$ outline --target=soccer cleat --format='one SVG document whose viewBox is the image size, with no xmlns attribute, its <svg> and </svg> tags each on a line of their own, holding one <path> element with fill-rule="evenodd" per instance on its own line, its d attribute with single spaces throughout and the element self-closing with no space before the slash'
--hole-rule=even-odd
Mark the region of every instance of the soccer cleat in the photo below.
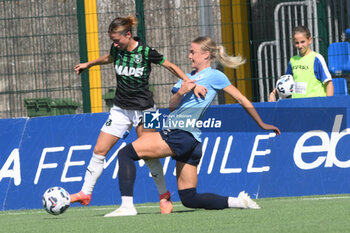
<svg viewBox="0 0 350 233">
<path fill-rule="evenodd" d="M 161 214 L 170 214 L 172 212 L 173 208 L 172 202 L 166 199 L 162 199 L 161 201 L 160 199 L 160 204 Z"/>
<path fill-rule="evenodd" d="M 160 196 L 160 206 L 161 214 L 169 214 L 171 213 L 173 209 L 173 205 L 172 205 L 170 192 L 169 191 L 165 193 L 161 195 Z"/>
<path fill-rule="evenodd" d="M 244 191 L 243 191 L 239 193 L 238 198 L 243 204 L 244 202 L 245 208 L 254 209 L 260 209 L 260 207 L 256 202 L 252 200 L 248 194 Z"/>
<path fill-rule="evenodd" d="M 103 216 L 105 217 L 109 217 L 126 216 L 132 216 L 137 215 L 137 211 L 134 206 L 130 208 L 125 207 L 121 207 L 117 209 L 112 212 L 105 215 Z"/>
<path fill-rule="evenodd" d="M 91 199 L 91 194 L 85 194 L 81 191 L 78 193 L 77 193 L 70 195 L 70 201 L 71 203 L 80 202 L 81 205 L 85 205 L 86 206 L 90 203 Z"/>
</svg>

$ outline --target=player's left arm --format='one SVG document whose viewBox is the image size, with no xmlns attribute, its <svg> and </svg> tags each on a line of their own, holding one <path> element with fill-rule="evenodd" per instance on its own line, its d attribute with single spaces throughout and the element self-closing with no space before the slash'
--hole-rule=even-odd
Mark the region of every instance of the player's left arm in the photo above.
<svg viewBox="0 0 350 233">
<path fill-rule="evenodd" d="M 318 54 L 315 59 L 314 66 L 314 70 L 316 78 L 319 80 L 326 86 L 326 90 L 327 96 L 333 96 L 334 94 L 334 86 L 332 81 L 332 77 L 328 69 L 328 67 L 323 57 L 323 56 Z"/>
<path fill-rule="evenodd" d="M 278 136 L 280 133 L 280 131 L 276 126 L 267 124 L 263 122 L 256 110 L 252 104 L 236 87 L 232 85 L 230 85 L 222 89 L 226 92 L 226 93 L 230 95 L 237 100 L 237 101 L 247 112 L 263 130 L 273 130 Z"/>
<path fill-rule="evenodd" d="M 328 81 L 325 85 L 326 85 L 326 90 L 327 96 L 333 96 L 334 94 L 334 86 L 332 80 Z"/>
</svg>

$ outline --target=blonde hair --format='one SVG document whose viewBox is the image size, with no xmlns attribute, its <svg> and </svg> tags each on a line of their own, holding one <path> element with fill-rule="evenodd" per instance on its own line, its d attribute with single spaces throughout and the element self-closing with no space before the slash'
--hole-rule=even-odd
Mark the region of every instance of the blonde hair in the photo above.
<svg viewBox="0 0 350 233">
<path fill-rule="evenodd" d="M 126 17 L 118 17 L 116 18 L 110 23 L 108 31 L 109 33 L 116 32 L 120 33 L 125 35 L 127 32 L 132 32 L 132 27 L 136 26 L 138 23 L 137 17 L 130 15 Z"/>
<path fill-rule="evenodd" d="M 245 63 L 245 59 L 238 55 L 239 56 L 229 56 L 226 52 L 225 48 L 221 45 L 217 46 L 215 42 L 209 37 L 198 37 L 191 42 L 194 43 L 198 44 L 203 52 L 209 52 L 210 56 L 210 59 L 213 60 L 217 59 L 221 65 L 225 67 L 236 68 L 241 65 Z"/>
</svg>

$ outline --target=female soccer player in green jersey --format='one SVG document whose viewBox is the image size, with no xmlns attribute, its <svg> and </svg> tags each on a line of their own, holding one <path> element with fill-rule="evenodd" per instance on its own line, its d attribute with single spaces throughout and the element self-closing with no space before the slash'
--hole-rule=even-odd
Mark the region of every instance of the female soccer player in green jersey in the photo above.
<svg viewBox="0 0 350 233">
<path fill-rule="evenodd" d="M 84 178 L 84 183 L 80 192 L 71 195 L 71 203 L 79 202 L 83 205 L 88 205 L 91 199 L 91 194 L 95 185 L 103 170 L 103 166 L 106 156 L 109 151 L 125 133 L 135 127 L 138 137 L 150 131 L 156 131 L 152 129 L 143 129 L 142 122 L 143 111 L 148 110 L 155 110 L 155 106 L 152 93 L 149 89 L 149 79 L 152 63 L 161 65 L 183 80 L 189 79 L 177 66 L 169 61 L 154 49 L 146 45 L 138 38 L 132 36 L 132 28 L 137 25 L 137 19 L 133 16 L 126 17 L 118 17 L 111 22 L 108 31 L 112 44 L 109 53 L 95 60 L 79 64 L 74 67 L 78 75 L 86 69 L 88 69 L 93 66 L 113 63 L 115 69 L 117 82 L 117 87 L 114 100 L 114 106 L 111 108 L 109 116 L 106 122 L 102 127 Z M 166 187 L 162 165 L 158 159 L 145 160 L 155 182 L 160 195 L 160 207 L 162 213 L 170 213 L 173 207 L 170 198 L 170 194 Z M 132 215 L 137 214 L 133 204 L 133 198 L 124 196 L 122 198 L 121 209 L 118 213 L 119 216 Z M 198 88 L 198 94 L 205 95 L 205 88 Z"/>
</svg>

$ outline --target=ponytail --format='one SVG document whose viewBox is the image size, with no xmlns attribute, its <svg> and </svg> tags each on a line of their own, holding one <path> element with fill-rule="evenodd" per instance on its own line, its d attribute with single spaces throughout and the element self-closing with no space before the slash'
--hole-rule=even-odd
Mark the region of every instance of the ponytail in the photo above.
<svg viewBox="0 0 350 233">
<path fill-rule="evenodd" d="M 123 34 L 125 34 L 128 32 L 132 32 L 132 27 L 136 26 L 138 23 L 137 17 L 130 15 L 126 17 L 118 17 L 116 18 L 110 23 L 108 31 L 109 33 L 116 32 Z"/>
<path fill-rule="evenodd" d="M 200 45 L 202 51 L 206 52 L 207 50 L 210 54 L 210 59 L 212 60 L 217 59 L 221 65 L 225 66 L 223 67 L 236 68 L 245 63 L 245 60 L 240 56 L 230 56 L 226 53 L 225 49 L 222 45 L 216 46 L 216 43 L 209 37 L 199 37 L 192 41 L 192 42 Z"/>
<path fill-rule="evenodd" d="M 218 45 L 220 46 L 217 46 L 217 58 L 220 64 L 221 64 L 225 67 L 234 68 L 236 68 L 241 65 L 245 63 L 245 59 L 244 59 L 240 56 L 231 56 L 227 55 L 227 54 L 224 47 L 222 45 Z"/>
</svg>

